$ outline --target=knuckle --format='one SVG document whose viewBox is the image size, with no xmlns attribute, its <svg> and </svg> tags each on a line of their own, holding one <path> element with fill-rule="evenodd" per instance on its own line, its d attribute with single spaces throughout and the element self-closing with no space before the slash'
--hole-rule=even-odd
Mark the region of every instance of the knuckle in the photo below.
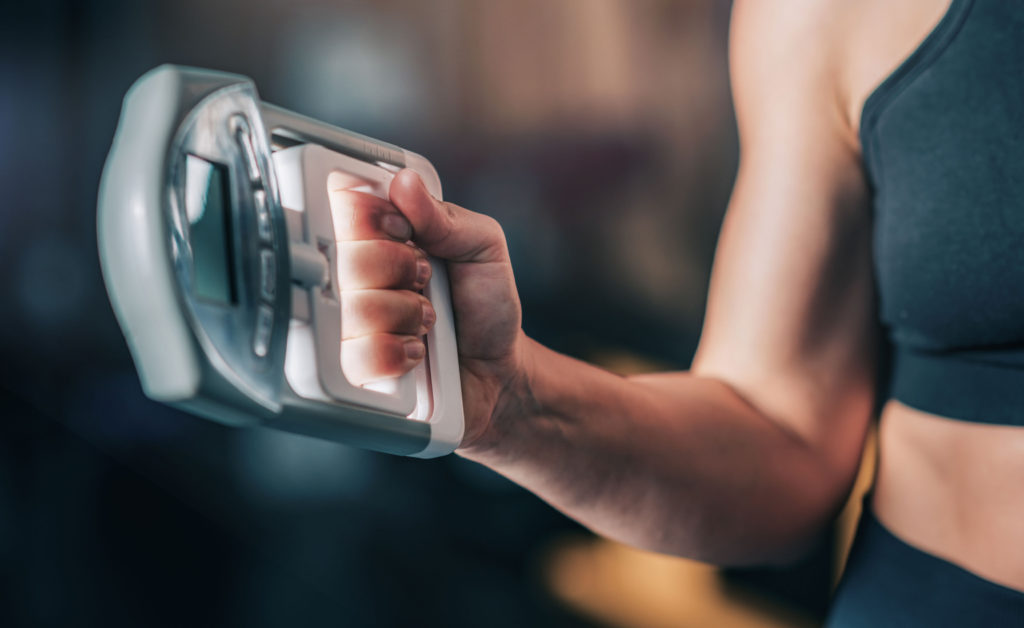
<svg viewBox="0 0 1024 628">
<path fill-rule="evenodd" d="M 416 248 L 406 245 L 402 245 L 404 249 L 400 258 L 396 256 L 393 271 L 393 275 L 397 286 L 412 286 L 417 284 L 417 280 L 420 274 L 420 260 L 426 257 Z"/>
<path fill-rule="evenodd" d="M 331 191 L 331 209 L 335 216 L 335 226 L 337 238 L 345 240 L 363 240 L 375 238 L 379 235 L 380 216 L 388 210 L 389 203 L 385 200 L 371 194 L 350 190 L 343 189 Z"/>
<path fill-rule="evenodd" d="M 489 233 L 499 233 L 503 230 L 500 224 L 494 217 L 487 215 L 483 215 L 483 225 L 485 230 Z"/>
<path fill-rule="evenodd" d="M 449 234 L 455 227 L 458 217 L 457 207 L 453 204 L 448 202 L 440 202 L 440 213 L 442 229 L 444 234 Z"/>
<path fill-rule="evenodd" d="M 380 333 L 405 334 L 423 334 L 430 324 L 424 320 L 425 313 L 430 306 L 426 298 L 416 292 L 405 290 L 370 289 L 344 291 L 341 296 L 341 323 L 343 340 Z"/>
<path fill-rule="evenodd" d="M 432 274 L 432 268 L 430 263 L 425 254 L 421 251 L 417 250 L 415 253 L 411 270 L 410 284 L 419 289 L 425 286 L 430 279 Z"/>
<path fill-rule="evenodd" d="M 436 320 L 437 315 L 430 301 L 425 297 L 421 295 L 416 295 L 420 298 L 417 301 L 416 315 L 418 324 L 423 333 L 432 328 Z"/>
<path fill-rule="evenodd" d="M 497 219 L 486 215 L 484 223 L 484 232 L 493 245 L 505 246 L 506 240 L 503 228 Z"/>
<path fill-rule="evenodd" d="M 384 332 L 343 341 L 341 353 L 342 370 L 352 384 L 361 385 L 369 382 L 401 375 L 406 367 L 404 348 L 398 337 Z"/>
<path fill-rule="evenodd" d="M 358 289 L 370 287 L 384 287 L 378 284 L 387 284 L 389 275 L 393 275 L 394 254 L 388 245 L 393 243 L 381 240 L 361 240 L 363 241 L 342 242 L 338 243 L 338 259 L 340 282 L 343 288 L 353 288 Z"/>
<path fill-rule="evenodd" d="M 508 243 L 503 231 L 498 231 L 490 243 L 490 248 L 498 259 L 507 259 L 509 255 Z"/>
<path fill-rule="evenodd" d="M 420 331 L 424 324 L 424 304 L 429 303 L 426 298 L 416 292 L 406 291 L 402 296 L 402 325 L 401 329 L 409 333 L 416 333 Z"/>
<path fill-rule="evenodd" d="M 363 247 L 353 242 L 339 242 L 337 248 L 337 261 L 339 270 L 343 277 L 342 284 L 343 288 L 347 281 L 353 279 L 358 279 L 360 275 L 360 269 L 366 256 L 368 251 Z"/>
<path fill-rule="evenodd" d="M 381 362 L 379 364 L 381 371 L 387 373 L 387 376 L 396 376 L 400 375 L 404 372 L 407 358 L 405 353 L 404 344 L 399 337 L 389 334 L 381 344 L 381 350 L 379 354 Z"/>
<path fill-rule="evenodd" d="M 338 262 L 339 282 L 342 289 L 392 288 L 399 289 L 415 286 L 422 272 L 418 260 L 426 258 L 421 252 L 405 243 L 388 240 L 367 240 L 354 242 L 338 242 Z"/>
<path fill-rule="evenodd" d="M 370 330 L 375 319 L 372 301 L 364 291 L 343 291 L 340 298 L 341 314 L 342 337 L 347 339 L 363 335 Z"/>
<path fill-rule="evenodd" d="M 387 316 L 394 331 L 415 330 L 419 323 L 421 309 L 419 303 L 421 297 L 418 293 L 407 290 L 399 291 L 382 291 L 378 302 L 380 311 L 382 316 Z"/>
</svg>

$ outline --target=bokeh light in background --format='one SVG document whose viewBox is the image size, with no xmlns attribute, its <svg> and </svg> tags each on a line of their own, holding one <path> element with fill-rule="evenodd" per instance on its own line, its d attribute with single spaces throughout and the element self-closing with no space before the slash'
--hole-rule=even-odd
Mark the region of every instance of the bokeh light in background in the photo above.
<svg viewBox="0 0 1024 628">
<path fill-rule="evenodd" d="M 545 584 L 545 552 L 579 528 L 528 493 L 457 457 L 431 462 L 388 457 L 285 434 L 227 429 L 145 400 L 102 288 L 95 243 L 95 196 L 125 90 L 146 70 L 167 61 L 232 71 L 254 77 L 265 100 L 418 151 L 436 164 L 449 200 L 499 218 L 506 230 L 522 295 L 527 333 L 561 350 L 620 369 L 687 366 L 695 345 L 716 233 L 736 168 L 736 140 L 726 74 L 727 0 L 399 0 L 107 1 L 40 0 L 0 6 L 0 265 L 8 277 L 0 321 L 0 620 L 5 625 L 103 625 L 590 626 L 590 621 L 555 600 Z"/>
</svg>

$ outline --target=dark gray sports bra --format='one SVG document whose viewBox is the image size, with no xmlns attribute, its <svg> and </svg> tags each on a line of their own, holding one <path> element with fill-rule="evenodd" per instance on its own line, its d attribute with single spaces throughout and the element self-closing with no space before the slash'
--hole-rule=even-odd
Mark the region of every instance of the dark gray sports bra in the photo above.
<svg viewBox="0 0 1024 628">
<path fill-rule="evenodd" d="M 918 49 L 871 94 L 864 107 L 860 132 L 867 172 L 873 193 L 875 269 L 881 319 L 890 342 L 883 386 L 889 397 L 921 410 L 961 420 L 1024 426 L 1024 2 L 1000 0 L 954 0 L 947 13 Z"/>
</svg>

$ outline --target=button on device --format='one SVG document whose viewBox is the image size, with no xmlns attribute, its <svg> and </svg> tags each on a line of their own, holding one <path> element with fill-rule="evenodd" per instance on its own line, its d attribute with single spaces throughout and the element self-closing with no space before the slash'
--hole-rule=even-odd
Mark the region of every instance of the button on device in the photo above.
<svg viewBox="0 0 1024 628">
<path fill-rule="evenodd" d="M 266 305 L 261 305 L 258 307 L 253 343 L 253 351 L 257 357 L 265 357 L 269 351 L 269 347 L 273 326 L 274 313 L 272 308 Z"/>
<path fill-rule="evenodd" d="M 265 249 L 260 251 L 260 291 L 262 298 L 268 301 L 274 301 L 276 294 L 276 257 L 273 251 Z"/>
<path fill-rule="evenodd" d="M 273 231 L 271 215 L 267 203 L 267 198 L 265 190 L 254 190 L 254 201 L 256 213 L 258 234 L 260 239 L 265 242 L 269 243 L 273 243 Z"/>
<path fill-rule="evenodd" d="M 262 179 L 252 139 L 251 131 L 248 123 L 243 115 L 236 115 L 231 118 L 231 123 L 233 131 L 242 151 L 251 183 L 256 186 L 262 186 Z"/>
</svg>

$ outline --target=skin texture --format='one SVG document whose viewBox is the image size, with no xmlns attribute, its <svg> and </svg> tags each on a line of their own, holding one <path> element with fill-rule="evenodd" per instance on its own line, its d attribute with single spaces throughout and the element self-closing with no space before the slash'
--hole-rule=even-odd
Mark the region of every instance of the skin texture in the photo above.
<svg viewBox="0 0 1024 628">
<path fill-rule="evenodd" d="M 740 169 L 719 242 L 701 343 L 691 371 L 623 378 L 548 350 L 523 335 L 519 302 L 503 233 L 494 219 L 430 198 L 415 173 L 403 170 L 392 183 L 389 202 L 341 190 L 332 197 L 336 211 L 352 211 L 353 245 L 344 263 L 361 288 L 342 296 L 354 319 L 344 336 L 368 362 L 351 367 L 366 381 L 410 369 L 418 359 L 400 350 L 416 340 L 410 331 L 430 323 L 415 315 L 416 264 L 422 250 L 448 261 L 456 317 L 467 431 L 460 454 L 494 468 L 599 533 L 644 548 L 726 564 L 786 561 L 823 529 L 848 494 L 872 414 L 878 336 L 871 262 L 869 197 L 857 135 L 860 109 L 869 93 L 915 47 L 945 12 L 949 0 L 908 3 L 796 0 L 783 4 L 740 0 L 734 10 L 729 57 L 742 147 Z M 877 508 L 879 517 L 899 535 L 999 581 L 1024 588 L 1020 554 L 992 551 L 1001 542 L 1024 546 L 1013 525 L 1024 512 L 1024 481 L 993 488 L 969 469 L 996 447 L 1012 448 L 997 458 L 1019 481 L 1024 475 L 1020 430 L 994 438 L 979 436 L 988 428 L 930 417 L 890 402 L 884 412 Z M 999 524 L 942 526 L 935 520 L 961 513 L 956 504 L 967 504 Z M 948 453 L 957 465 L 939 472 L 934 462 Z M 1009 507 L 995 491 L 1017 491 Z M 939 421 L 947 430 L 929 430 Z"/>
</svg>

